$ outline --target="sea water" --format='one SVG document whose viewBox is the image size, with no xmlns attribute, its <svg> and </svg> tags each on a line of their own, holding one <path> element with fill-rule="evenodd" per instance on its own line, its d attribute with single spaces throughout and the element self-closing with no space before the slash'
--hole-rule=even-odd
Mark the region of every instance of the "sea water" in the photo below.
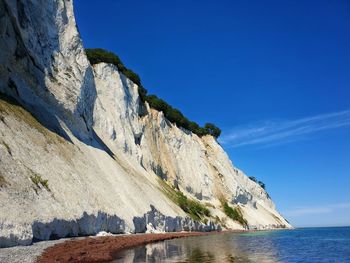
<svg viewBox="0 0 350 263">
<path fill-rule="evenodd" d="M 138 247 L 121 252 L 113 262 L 212 262 L 257 262 L 261 263 L 268 262 L 281 262 L 320 263 L 327 262 L 341 263 L 350 262 L 350 227 L 333 227 L 331 228 L 301 228 L 293 230 L 285 230 L 263 231 L 240 233 L 226 233 L 204 236 L 193 237 L 169 240 Z"/>
</svg>

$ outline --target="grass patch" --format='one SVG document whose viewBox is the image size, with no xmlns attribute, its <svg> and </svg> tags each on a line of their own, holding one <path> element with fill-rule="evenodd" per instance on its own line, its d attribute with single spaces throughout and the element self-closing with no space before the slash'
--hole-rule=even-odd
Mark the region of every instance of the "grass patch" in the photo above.
<svg viewBox="0 0 350 263">
<path fill-rule="evenodd" d="M 47 191 L 51 191 L 48 185 L 48 180 L 43 179 L 40 175 L 34 174 L 30 176 L 31 181 L 35 184 L 36 188 L 41 188 L 40 185 L 44 187 Z"/>
<path fill-rule="evenodd" d="M 226 201 L 222 201 L 222 205 L 224 212 L 227 216 L 233 220 L 237 221 L 244 227 L 248 227 L 248 224 L 246 219 L 244 219 L 243 215 L 239 207 L 235 207 L 235 208 L 230 207 Z"/>
<path fill-rule="evenodd" d="M 188 198 L 180 191 L 175 189 L 170 186 L 165 182 L 163 180 L 159 179 L 159 181 L 162 186 L 163 190 L 168 197 L 175 203 L 194 220 L 200 221 L 207 224 L 208 220 L 206 217 L 210 217 L 211 215 L 209 209 L 203 205 L 199 202 L 192 199 Z"/>
<path fill-rule="evenodd" d="M 180 191 L 176 191 L 178 205 L 188 214 L 194 219 L 206 222 L 205 217 L 209 217 L 210 215 L 210 211 L 204 206 L 200 203 L 194 200 L 188 198 Z"/>
</svg>

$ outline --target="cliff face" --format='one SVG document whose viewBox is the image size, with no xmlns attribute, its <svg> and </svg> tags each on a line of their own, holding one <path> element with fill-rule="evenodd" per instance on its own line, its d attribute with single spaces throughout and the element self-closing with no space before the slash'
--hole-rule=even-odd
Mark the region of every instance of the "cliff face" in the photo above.
<svg viewBox="0 0 350 263">
<path fill-rule="evenodd" d="M 241 225 L 225 216 L 220 200 L 225 200 L 234 207 L 238 205 L 250 228 L 291 227 L 276 210 L 272 201 L 263 189 L 234 167 L 226 154 L 216 140 L 210 136 L 201 138 L 168 122 L 161 113 L 141 105 L 136 85 L 126 78 L 112 65 L 101 63 L 91 67 L 87 59 L 76 27 L 71 0 L 20 0 L 16 1 L 0 0 L 0 90 L 2 94 L 0 102 L 0 247 L 21 244 L 29 244 L 34 240 L 42 240 L 67 236 L 90 235 L 103 231 L 115 233 L 155 231 L 208 230 L 220 228 L 219 223 L 224 227 L 242 229 Z M 187 197 L 198 201 L 212 212 L 206 224 L 193 221 L 169 196 L 170 185 L 184 193 Z"/>
<path fill-rule="evenodd" d="M 221 205 L 221 198 L 232 204 L 239 204 L 243 213 L 251 228 L 258 228 L 284 226 L 289 227 L 288 223 L 275 211 L 275 207 L 268 195 L 258 184 L 252 181 L 241 171 L 233 166 L 228 156 L 213 137 L 207 136 L 201 138 L 168 122 L 164 117 L 162 112 L 151 109 L 146 105 L 146 114 L 142 117 L 137 116 L 140 110 L 137 86 L 132 83 L 119 73 L 115 66 L 103 63 L 93 66 L 97 93 L 97 103 L 94 110 L 94 122 L 93 129 L 103 141 L 116 155 L 122 163 L 127 163 L 134 167 L 142 167 L 150 174 L 154 174 L 171 185 L 176 186 L 189 197 L 210 204 L 211 211 L 214 216 L 225 217 Z M 227 225 L 234 228 L 243 228 L 228 219 Z"/>
<path fill-rule="evenodd" d="M 73 10 L 72 1 L 18 0 L 19 1 L 0 0 L 0 47 L 2 51 L 0 57 L 0 91 L 15 97 L 28 108 L 34 111 L 53 127 L 58 126 L 54 119 L 57 114 L 68 128 L 77 135 L 86 138 L 86 126 L 91 124 L 92 111 L 96 95 L 92 71 L 88 61 L 79 35 L 77 31 Z"/>
</svg>

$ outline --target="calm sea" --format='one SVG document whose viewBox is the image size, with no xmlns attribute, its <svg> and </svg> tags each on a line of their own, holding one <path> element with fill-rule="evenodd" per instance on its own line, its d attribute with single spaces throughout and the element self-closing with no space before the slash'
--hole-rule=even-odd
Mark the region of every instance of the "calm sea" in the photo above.
<svg viewBox="0 0 350 263">
<path fill-rule="evenodd" d="M 152 244 L 124 251 L 118 255 L 118 258 L 112 262 L 204 262 L 257 262 L 261 263 L 268 262 L 298 262 L 302 263 L 315 262 L 328 262 L 341 263 L 350 262 L 350 227 L 334 227 L 332 228 L 302 228 L 294 230 L 283 230 L 242 233 L 229 233 L 214 235 L 176 239 Z"/>
</svg>

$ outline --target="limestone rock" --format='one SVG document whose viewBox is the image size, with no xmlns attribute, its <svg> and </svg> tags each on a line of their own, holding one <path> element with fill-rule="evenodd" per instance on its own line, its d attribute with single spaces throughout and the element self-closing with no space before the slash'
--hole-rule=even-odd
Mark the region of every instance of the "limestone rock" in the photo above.
<svg viewBox="0 0 350 263">
<path fill-rule="evenodd" d="M 0 231 L 0 247 L 29 244 L 37 240 L 55 239 L 68 236 L 95 235 L 103 231 L 114 234 L 119 233 L 162 232 L 189 230 L 208 231 L 224 228 L 244 229 L 239 223 L 226 217 L 221 206 L 222 198 L 233 206 L 239 206 L 250 228 L 257 229 L 291 227 L 287 221 L 277 212 L 273 203 L 264 189 L 252 181 L 241 171 L 233 166 L 226 153 L 212 136 L 200 137 L 167 121 L 162 113 L 149 108 L 142 109 L 137 86 L 119 72 L 115 66 L 103 63 L 91 66 L 86 57 L 76 25 L 71 0 L 0 0 Z M 193 221 L 165 192 L 164 185 L 181 191 L 189 198 L 196 200 L 209 209 L 212 215 L 206 222 Z M 140 115 L 141 109 L 146 114 Z"/>
</svg>

